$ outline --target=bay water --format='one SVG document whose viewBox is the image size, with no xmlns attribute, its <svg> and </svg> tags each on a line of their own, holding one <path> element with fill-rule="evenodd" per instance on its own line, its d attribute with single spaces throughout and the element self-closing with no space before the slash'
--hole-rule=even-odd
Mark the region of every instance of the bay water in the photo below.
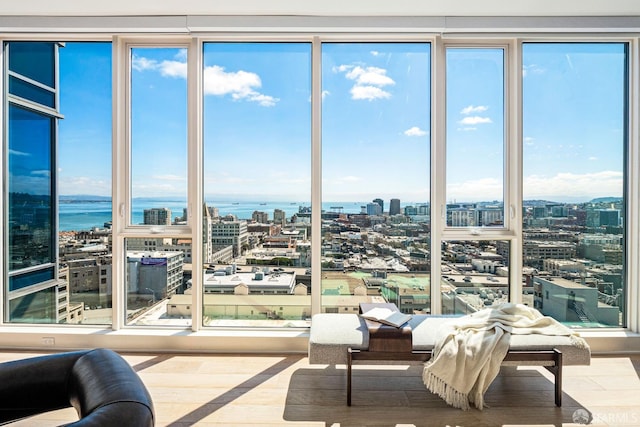
<svg viewBox="0 0 640 427">
<path fill-rule="evenodd" d="M 112 220 L 112 209 L 110 200 L 73 199 L 68 196 L 59 202 L 59 231 L 74 231 L 89 230 L 95 228 L 104 228 L 106 223 Z M 283 210 L 287 218 L 298 212 L 300 208 L 308 208 L 311 204 L 298 202 L 258 202 L 236 201 L 214 201 L 206 201 L 207 206 L 218 208 L 220 217 L 230 214 L 234 215 L 239 219 L 251 219 L 254 210 L 268 213 L 269 219 L 273 219 L 273 213 L 275 209 Z M 143 224 L 143 213 L 145 209 L 158 208 L 167 208 L 171 210 L 172 218 L 182 217 L 186 202 L 182 200 L 161 199 L 149 199 L 139 200 L 135 199 L 132 204 L 132 224 Z M 323 211 L 334 211 L 344 213 L 361 213 L 362 207 L 368 202 L 327 202 L 323 204 Z"/>
</svg>

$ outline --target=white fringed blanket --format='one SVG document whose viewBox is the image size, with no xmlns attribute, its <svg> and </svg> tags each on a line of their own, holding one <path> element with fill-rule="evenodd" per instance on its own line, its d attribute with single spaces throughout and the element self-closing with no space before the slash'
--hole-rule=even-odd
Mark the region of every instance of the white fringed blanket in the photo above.
<svg viewBox="0 0 640 427">
<path fill-rule="evenodd" d="M 481 410 L 484 406 L 484 394 L 499 372 L 500 366 L 508 351 L 511 334 L 538 334 L 568 336 L 579 346 L 587 345 L 577 333 L 550 317 L 542 315 L 539 311 L 521 304 L 506 303 L 501 305 L 485 309 L 469 315 L 453 319 L 439 330 L 431 359 L 424 365 L 423 380 L 428 389 L 442 398 L 450 405 L 465 410 L 469 409 L 471 403 Z"/>
</svg>

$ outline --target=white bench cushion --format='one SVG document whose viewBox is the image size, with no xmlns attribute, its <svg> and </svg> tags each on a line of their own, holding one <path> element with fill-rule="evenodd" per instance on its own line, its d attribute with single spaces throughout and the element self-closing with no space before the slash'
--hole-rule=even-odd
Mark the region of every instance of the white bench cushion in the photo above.
<svg viewBox="0 0 640 427">
<path fill-rule="evenodd" d="M 309 346 L 309 364 L 347 364 L 347 348 L 362 350 L 368 349 L 369 334 L 364 320 L 355 314 L 344 314 L 322 313 L 313 316 L 310 333 Z M 557 349 L 563 353 L 563 365 L 590 365 L 590 349 L 576 346 L 569 337 L 533 334 L 529 335 L 511 335 L 510 350 L 515 351 L 536 351 Z M 414 315 L 409 323 L 412 328 L 412 341 L 414 350 L 432 350 L 434 346 L 436 337 L 435 332 L 444 322 L 451 320 L 451 316 Z M 521 361 L 517 364 L 526 364 Z"/>
</svg>

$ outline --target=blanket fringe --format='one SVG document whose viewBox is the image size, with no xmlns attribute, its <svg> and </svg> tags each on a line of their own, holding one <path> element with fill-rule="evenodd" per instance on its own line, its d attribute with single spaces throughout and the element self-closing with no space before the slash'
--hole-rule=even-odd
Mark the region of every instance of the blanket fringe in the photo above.
<svg viewBox="0 0 640 427">
<path fill-rule="evenodd" d="M 449 385 L 426 368 L 423 370 L 423 381 L 428 390 L 442 398 L 446 403 L 452 406 L 466 411 L 470 408 L 469 403 L 469 398 L 467 394 L 460 392 Z"/>
</svg>

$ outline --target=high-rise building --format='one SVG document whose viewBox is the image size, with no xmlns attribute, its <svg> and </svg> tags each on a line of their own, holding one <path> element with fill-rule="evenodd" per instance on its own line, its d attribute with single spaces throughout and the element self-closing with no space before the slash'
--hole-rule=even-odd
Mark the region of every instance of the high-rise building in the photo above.
<svg viewBox="0 0 640 427">
<path fill-rule="evenodd" d="M 207 207 L 209 216 L 212 218 L 217 218 L 220 216 L 219 213 L 219 208 L 211 206 L 212 207 Z"/>
<path fill-rule="evenodd" d="M 375 202 L 371 203 L 366 204 L 366 211 L 367 215 L 381 215 L 383 211 L 382 210 L 382 206 L 379 204 Z"/>
<path fill-rule="evenodd" d="M 182 284 L 184 256 L 183 252 L 179 251 L 157 251 L 153 252 L 143 251 L 127 251 L 127 272 L 129 292 L 145 294 L 153 294 L 154 300 L 159 300 L 168 296 L 175 294 Z"/>
<path fill-rule="evenodd" d="M 248 245 L 248 234 L 246 221 L 222 221 L 212 224 L 212 233 L 211 235 L 214 251 L 222 249 L 226 247 L 232 246 L 233 256 L 239 256 L 243 250 L 243 246 Z"/>
<path fill-rule="evenodd" d="M 279 209 L 275 209 L 274 212 L 273 216 L 275 224 L 279 224 L 283 226 L 286 225 L 286 214 L 283 210 Z"/>
<path fill-rule="evenodd" d="M 257 210 L 252 213 L 252 220 L 259 223 L 265 223 L 265 225 L 268 221 L 268 213 L 261 211 L 257 211 Z"/>
<path fill-rule="evenodd" d="M 400 199 L 395 198 L 390 200 L 389 213 L 390 216 L 400 214 Z"/>
<path fill-rule="evenodd" d="M 599 226 L 619 226 L 620 222 L 620 211 L 616 209 L 604 209 L 599 211 Z"/>
<path fill-rule="evenodd" d="M 144 209 L 144 225 L 171 225 L 171 218 L 172 214 L 170 209 L 166 208 L 154 208 L 150 209 Z"/>
<path fill-rule="evenodd" d="M 533 213 L 533 218 L 543 218 L 547 216 L 547 208 L 543 206 L 534 206 L 532 211 Z"/>
<path fill-rule="evenodd" d="M 381 209 L 381 213 L 384 212 L 384 201 L 382 199 L 378 198 L 377 198 L 373 200 L 373 203 L 377 203 L 380 207 Z"/>
<path fill-rule="evenodd" d="M 475 209 L 471 209 L 463 207 L 458 208 L 450 209 L 447 212 L 447 224 L 453 227 L 458 227 L 475 226 Z"/>
<path fill-rule="evenodd" d="M 404 210 L 404 214 L 408 216 L 413 216 L 419 214 L 417 213 L 417 209 L 415 206 L 411 205 L 412 206 L 405 206 Z"/>
<path fill-rule="evenodd" d="M 481 226 L 489 226 L 502 225 L 504 221 L 504 213 L 502 207 L 485 207 L 476 209 L 476 217 L 475 221 L 476 225 Z"/>
</svg>

